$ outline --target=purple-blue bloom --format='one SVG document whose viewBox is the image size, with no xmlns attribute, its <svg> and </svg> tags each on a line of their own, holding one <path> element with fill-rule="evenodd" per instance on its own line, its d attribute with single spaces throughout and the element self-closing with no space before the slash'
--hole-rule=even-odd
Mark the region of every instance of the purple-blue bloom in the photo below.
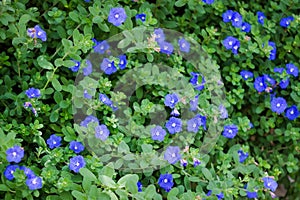
<svg viewBox="0 0 300 200">
<path fill-rule="evenodd" d="M 266 74 L 263 75 L 265 81 L 267 81 L 270 85 L 271 83 L 271 87 L 272 86 L 276 84 L 276 81 L 268 75 Z"/>
<path fill-rule="evenodd" d="M 140 19 L 143 23 L 144 22 L 146 21 L 146 14 L 142 13 L 141 14 L 137 14 L 136 16 L 136 20 Z"/>
<path fill-rule="evenodd" d="M 207 4 L 211 4 L 215 1 L 213 0 L 201 0 L 205 3 Z"/>
<path fill-rule="evenodd" d="M 199 73 L 191 72 L 192 78 L 191 77 L 190 82 L 195 88 L 195 89 L 200 91 L 204 89 L 204 85 L 206 81 L 205 80 L 204 76 L 202 75 L 201 74 L 202 80 L 201 84 L 199 84 L 198 80 L 200 75 Z"/>
<path fill-rule="evenodd" d="M 150 132 L 153 140 L 163 141 L 166 134 L 166 132 L 161 126 L 157 125 L 157 126 L 151 129 Z"/>
<path fill-rule="evenodd" d="M 226 23 L 231 21 L 233 17 L 234 13 L 235 12 L 231 10 L 227 10 L 226 12 L 222 14 L 223 21 L 226 22 Z"/>
<path fill-rule="evenodd" d="M 196 95 L 194 99 L 190 100 L 190 110 L 192 111 L 196 111 L 198 107 L 198 103 L 199 95 Z"/>
<path fill-rule="evenodd" d="M 84 76 L 87 76 L 91 74 L 93 69 L 92 66 L 92 64 L 90 60 L 86 60 L 86 66 L 87 67 L 83 68 L 83 72 Z"/>
<path fill-rule="evenodd" d="M 284 98 L 280 97 L 274 97 L 271 101 L 271 109 L 272 111 L 278 113 L 276 114 L 281 114 L 286 109 L 287 105 L 286 100 Z"/>
<path fill-rule="evenodd" d="M 251 25 L 249 23 L 245 22 L 243 22 L 241 26 L 241 29 L 242 31 L 247 33 L 251 31 Z"/>
<path fill-rule="evenodd" d="M 42 29 L 41 28 L 39 25 L 37 25 L 33 28 L 28 28 L 27 31 L 27 35 L 32 38 L 38 38 L 42 40 L 42 41 L 46 41 L 47 40 L 47 36 L 46 32 Z"/>
<path fill-rule="evenodd" d="M 273 47 L 273 48 L 270 52 L 269 60 L 275 60 L 276 58 L 276 54 L 277 50 L 276 45 L 274 42 L 270 41 L 268 43 L 269 46 Z"/>
<path fill-rule="evenodd" d="M 6 150 L 6 158 L 8 162 L 12 162 L 19 163 L 24 156 L 24 149 L 22 147 L 18 146 L 13 146 L 15 147 L 12 147 Z"/>
<path fill-rule="evenodd" d="M 104 58 L 100 66 L 100 68 L 105 74 L 110 75 L 116 72 L 117 70 L 117 69 L 114 64 L 114 61 L 110 61 L 108 58 Z"/>
<path fill-rule="evenodd" d="M 238 53 L 238 50 L 240 46 L 240 44 L 239 40 L 234 37 L 230 36 L 228 36 L 223 40 L 223 44 L 227 50 L 232 50 L 233 53 L 236 54 Z"/>
<path fill-rule="evenodd" d="M 287 78 L 282 80 L 281 80 L 279 84 L 280 88 L 282 89 L 286 89 L 288 87 L 289 83 L 289 78 Z"/>
<path fill-rule="evenodd" d="M 238 28 L 242 26 L 243 21 L 241 20 L 243 20 L 241 15 L 237 12 L 234 12 L 232 16 L 232 20 L 231 21 L 233 26 Z"/>
<path fill-rule="evenodd" d="M 262 92 L 266 90 L 265 89 L 267 88 L 266 82 L 265 84 L 265 80 L 263 76 L 258 76 L 260 77 L 256 77 L 254 83 L 254 87 L 258 92 Z"/>
<path fill-rule="evenodd" d="M 17 165 L 8 165 L 5 170 L 4 172 L 4 176 L 7 178 L 5 179 L 12 180 L 14 179 L 14 175 L 13 175 L 17 168 L 18 170 L 19 166 Z"/>
<path fill-rule="evenodd" d="M 292 16 L 287 16 L 289 17 L 282 18 L 280 22 L 280 26 L 281 26 L 285 28 L 287 28 L 294 19 L 294 17 Z"/>
<path fill-rule="evenodd" d="M 118 8 L 111 8 L 108 18 L 108 22 L 109 22 L 116 26 L 120 26 L 124 21 L 125 23 L 125 21 L 127 17 L 126 13 L 124 9 L 120 7 L 116 7 Z"/>
<path fill-rule="evenodd" d="M 177 94 L 175 93 L 171 94 L 167 94 L 165 97 L 165 101 L 164 102 L 165 106 L 167 106 L 171 108 L 174 108 L 178 102 L 179 100 L 179 98 Z"/>
<path fill-rule="evenodd" d="M 192 132 L 197 133 L 199 129 L 200 123 L 199 125 L 199 120 L 197 118 L 193 118 L 187 121 L 187 130 L 188 132 Z"/>
<path fill-rule="evenodd" d="M 102 140 L 103 141 L 105 141 L 108 137 L 110 133 L 109 128 L 108 130 L 107 126 L 102 124 L 103 125 L 100 125 L 96 127 L 95 128 L 95 137 Z"/>
<path fill-rule="evenodd" d="M 263 25 L 264 23 L 264 18 L 266 18 L 266 17 L 263 12 L 259 11 L 257 12 L 258 22 Z"/>
<path fill-rule="evenodd" d="M 20 166 L 19 170 L 20 169 L 21 171 L 22 169 L 27 178 L 31 178 L 35 177 L 35 175 L 33 171 L 31 169 L 24 166 Z"/>
<path fill-rule="evenodd" d="M 224 198 L 224 194 L 222 192 L 218 194 L 216 194 L 216 195 L 218 199 L 219 200 L 223 199 Z"/>
<path fill-rule="evenodd" d="M 165 125 L 170 134 L 174 134 L 180 132 L 182 129 L 182 124 L 181 119 L 175 117 L 171 117 L 166 123 L 166 125 Z"/>
<path fill-rule="evenodd" d="M 271 190 L 272 192 L 276 192 L 275 191 L 278 186 L 277 182 L 272 178 L 270 177 L 266 177 L 262 178 L 262 179 L 264 183 L 264 187 Z"/>
<path fill-rule="evenodd" d="M 113 103 L 107 96 L 106 94 L 100 93 L 99 96 L 99 100 L 106 105 L 112 107 Z"/>
<path fill-rule="evenodd" d="M 72 72 L 77 72 L 79 70 L 80 66 L 80 62 L 72 59 L 72 61 L 73 61 L 75 65 L 69 68 Z"/>
<path fill-rule="evenodd" d="M 257 198 L 258 195 L 257 192 L 253 191 L 255 192 L 251 192 L 247 191 L 246 193 L 248 198 L 250 199 L 253 198 Z"/>
<path fill-rule="evenodd" d="M 142 184 L 139 180 L 137 183 L 138 192 L 142 192 Z"/>
<path fill-rule="evenodd" d="M 299 115 L 299 111 L 296 105 L 294 105 L 286 109 L 285 116 L 290 120 L 295 120 Z"/>
<path fill-rule="evenodd" d="M 291 63 L 287 63 L 289 64 L 286 64 L 286 70 L 287 74 L 294 75 L 292 76 L 297 77 L 299 72 L 299 71 L 298 67 Z"/>
<path fill-rule="evenodd" d="M 160 52 L 168 55 L 172 54 L 172 53 L 174 49 L 173 45 L 172 44 L 168 42 L 163 41 L 159 43 L 160 47 Z"/>
<path fill-rule="evenodd" d="M 164 33 L 162 29 L 158 28 L 159 29 L 154 29 L 154 33 L 155 41 L 159 43 L 163 42 L 165 39 L 165 37 Z"/>
<path fill-rule="evenodd" d="M 94 48 L 94 52 L 97 53 L 104 54 L 106 50 L 107 50 L 111 47 L 110 46 L 107 42 L 108 41 L 104 40 L 99 42 L 98 41 L 94 39 L 93 41 L 95 42 L 95 46 L 92 48 Z"/>
<path fill-rule="evenodd" d="M 180 115 L 179 111 L 175 108 L 170 114 L 171 116 L 175 116 L 176 117 Z"/>
<path fill-rule="evenodd" d="M 168 161 L 170 164 L 174 164 L 181 159 L 181 157 L 180 150 L 178 146 L 171 146 L 167 147 L 167 148 L 164 154 L 164 159 Z"/>
<path fill-rule="evenodd" d="M 198 114 L 193 118 L 196 118 L 198 121 L 199 126 L 202 126 L 205 131 L 206 129 L 206 116 L 203 116 L 199 114 Z"/>
<path fill-rule="evenodd" d="M 276 73 L 282 74 L 284 70 L 284 68 L 276 67 L 275 67 L 273 71 Z"/>
<path fill-rule="evenodd" d="M 50 149 L 53 149 L 58 147 L 62 144 L 61 143 L 62 138 L 61 137 L 54 134 L 53 134 L 46 140 L 48 141 L 46 141 Z"/>
<path fill-rule="evenodd" d="M 71 141 L 70 144 L 69 148 L 75 152 L 77 154 L 83 151 L 84 149 L 84 147 L 82 143 L 80 142 L 75 141 Z"/>
<path fill-rule="evenodd" d="M 85 167 L 86 164 L 84 159 L 83 156 L 79 155 L 80 156 L 75 156 L 71 158 L 70 157 L 69 169 L 75 172 L 76 173 L 78 173 L 81 168 Z"/>
<path fill-rule="evenodd" d="M 221 116 L 220 117 L 221 119 L 225 119 L 228 118 L 228 112 L 225 106 L 221 104 L 219 107 L 220 114 Z"/>
<path fill-rule="evenodd" d="M 169 192 L 173 186 L 174 185 L 173 180 L 172 174 L 171 174 L 165 173 L 167 174 L 161 174 L 158 181 L 159 186 L 165 190 L 167 192 Z"/>
<path fill-rule="evenodd" d="M 234 138 L 237 134 L 238 132 L 238 127 L 236 125 L 232 124 L 230 125 L 226 125 L 225 124 L 224 129 L 222 133 L 223 136 L 230 139 Z"/>
<path fill-rule="evenodd" d="M 28 98 L 37 98 L 41 96 L 40 91 L 41 90 L 31 87 L 33 88 L 29 88 L 29 89 L 25 91 L 25 95 L 26 94 Z"/>
<path fill-rule="evenodd" d="M 180 51 L 187 53 L 189 53 L 190 49 L 190 43 L 183 38 L 182 38 L 178 40 L 178 44 L 180 48 Z"/>
<path fill-rule="evenodd" d="M 242 70 L 240 73 L 240 74 L 244 80 L 246 80 L 253 77 L 253 73 L 249 71 L 245 70 Z"/>
<path fill-rule="evenodd" d="M 86 116 L 86 117 L 82 122 L 81 120 L 80 126 L 86 127 L 87 128 L 89 123 L 96 123 L 98 126 L 100 122 L 99 122 L 98 118 L 92 115 L 88 115 L 90 116 Z"/>
<path fill-rule="evenodd" d="M 88 92 L 85 88 L 84 92 L 83 96 L 84 94 L 84 98 L 88 99 L 92 99 L 92 97 Z"/>
<path fill-rule="evenodd" d="M 242 151 L 244 150 L 238 150 L 239 160 L 240 163 L 242 163 L 246 160 L 249 155 L 246 151 L 246 153 L 244 152 Z"/>
<path fill-rule="evenodd" d="M 38 176 L 33 176 L 35 177 L 27 178 L 26 183 L 26 184 L 30 190 L 34 190 L 42 188 L 42 178 Z"/>
<path fill-rule="evenodd" d="M 183 159 L 181 159 L 180 162 L 181 166 L 186 167 L 188 163 L 187 164 L 187 160 Z"/>
<path fill-rule="evenodd" d="M 125 69 L 127 64 L 127 62 L 126 55 L 120 55 L 119 58 L 119 64 L 118 65 L 121 70 Z"/>
<path fill-rule="evenodd" d="M 200 160 L 196 158 L 193 158 L 193 166 L 196 167 L 201 164 Z"/>
</svg>

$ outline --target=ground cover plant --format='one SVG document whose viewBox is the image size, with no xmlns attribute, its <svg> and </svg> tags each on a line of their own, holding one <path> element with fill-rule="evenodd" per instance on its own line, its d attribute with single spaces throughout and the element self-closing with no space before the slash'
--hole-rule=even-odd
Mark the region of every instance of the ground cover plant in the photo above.
<svg viewBox="0 0 300 200">
<path fill-rule="evenodd" d="M 299 199 L 300 193 L 299 161 L 300 147 L 300 122 L 299 118 L 300 100 L 299 68 L 300 50 L 299 17 L 300 2 L 296 0 L 266 1 L 189 0 L 151 1 L 136 0 L 88 1 L 75 0 L 67 1 L 3 1 L 0 7 L 0 42 L 1 46 L 0 67 L 0 98 L 1 102 L 0 127 L 0 199 L 41 199 L 54 200 L 65 199 L 274 199 Z"/>
</svg>

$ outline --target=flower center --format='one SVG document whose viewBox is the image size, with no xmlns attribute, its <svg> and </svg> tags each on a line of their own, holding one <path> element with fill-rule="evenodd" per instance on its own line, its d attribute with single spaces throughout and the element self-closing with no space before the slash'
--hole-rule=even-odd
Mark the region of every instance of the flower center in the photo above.
<svg viewBox="0 0 300 200">
<path fill-rule="evenodd" d="M 184 48 L 186 46 L 184 42 L 181 46 Z"/>
<path fill-rule="evenodd" d="M 100 49 L 103 50 L 104 48 L 103 44 L 102 46 L 101 44 Z"/>
<path fill-rule="evenodd" d="M 164 183 L 167 183 L 169 181 L 166 179 L 164 179 Z"/>
<path fill-rule="evenodd" d="M 164 50 L 167 50 L 168 48 L 168 46 L 164 46 Z"/>
<path fill-rule="evenodd" d="M 294 114 L 294 112 L 295 111 L 291 110 L 290 114 Z"/>
<path fill-rule="evenodd" d="M 231 41 L 229 41 L 229 45 L 232 45 L 234 43 Z"/>
<path fill-rule="evenodd" d="M 293 72 L 294 70 L 294 68 L 290 69 L 290 72 Z"/>
<path fill-rule="evenodd" d="M 77 147 L 77 146 L 75 146 L 74 148 L 76 151 Z"/>
<path fill-rule="evenodd" d="M 159 136 L 159 132 L 157 130 L 156 135 Z"/>
<path fill-rule="evenodd" d="M 102 129 L 99 134 L 102 135 L 103 133 Z"/>
<path fill-rule="evenodd" d="M 279 107 L 280 107 L 280 103 L 277 103 L 276 106 Z"/>
<path fill-rule="evenodd" d="M 171 126 L 174 127 L 177 125 L 174 123 L 173 122 Z"/>
<path fill-rule="evenodd" d="M 171 153 L 173 154 L 171 155 L 173 158 L 177 156 L 176 155 L 175 153 Z"/>
<path fill-rule="evenodd" d="M 54 141 L 53 140 L 53 144 L 56 144 L 58 142 Z"/>
<path fill-rule="evenodd" d="M 37 183 L 36 179 L 33 179 L 32 183 L 33 185 L 37 184 Z"/>
<path fill-rule="evenodd" d="M 109 62 L 108 67 L 111 67 L 111 64 Z"/>
<path fill-rule="evenodd" d="M 230 133 L 232 133 L 232 130 L 227 131 Z"/>
<path fill-rule="evenodd" d="M 123 65 L 124 63 L 123 59 L 122 61 L 121 59 L 120 64 Z"/>
<path fill-rule="evenodd" d="M 248 75 L 243 76 L 246 78 L 248 78 Z"/>
<path fill-rule="evenodd" d="M 41 36 L 42 34 L 42 32 L 40 30 L 37 34 L 39 35 L 37 36 Z"/>
<path fill-rule="evenodd" d="M 118 19 L 119 18 L 119 14 L 115 14 L 115 18 Z"/>
<path fill-rule="evenodd" d="M 193 126 L 194 129 L 196 127 L 196 123 L 194 123 Z"/>
<path fill-rule="evenodd" d="M 263 86 L 263 83 L 261 81 L 260 86 Z"/>
<path fill-rule="evenodd" d="M 16 158 L 17 153 L 15 152 L 12 153 L 14 158 L 15 156 Z"/>
</svg>

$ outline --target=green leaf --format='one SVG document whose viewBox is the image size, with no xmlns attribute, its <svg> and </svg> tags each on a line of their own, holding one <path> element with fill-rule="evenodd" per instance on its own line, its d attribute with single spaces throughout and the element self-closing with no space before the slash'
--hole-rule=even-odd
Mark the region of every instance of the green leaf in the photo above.
<svg viewBox="0 0 300 200">
<path fill-rule="evenodd" d="M 175 196 L 178 195 L 179 191 L 178 188 L 173 188 L 168 194 L 167 199 L 170 200 L 176 200 L 179 199 Z"/>
<path fill-rule="evenodd" d="M 123 141 L 122 140 L 118 147 L 118 152 L 121 153 L 128 153 L 130 150 L 127 144 Z"/>
<path fill-rule="evenodd" d="M 186 0 L 179 0 L 175 2 L 175 6 L 178 7 L 182 7 L 186 4 Z"/>
<path fill-rule="evenodd" d="M 72 191 L 72 195 L 78 200 L 87 200 L 87 199 L 86 195 L 80 192 L 75 190 L 76 191 Z"/>
<path fill-rule="evenodd" d="M 201 170 L 203 175 L 204 175 L 207 180 L 212 180 L 212 175 L 210 171 L 206 168 L 202 168 L 202 170 Z"/>
<path fill-rule="evenodd" d="M 132 41 L 127 38 L 125 38 L 119 42 L 117 46 L 117 47 L 122 49 L 127 47 L 131 42 Z"/>
<path fill-rule="evenodd" d="M 85 178 L 90 181 L 97 181 L 97 178 L 96 177 L 89 169 L 85 168 L 81 168 L 79 172 L 80 172 L 81 175 Z"/>
<path fill-rule="evenodd" d="M 125 187 L 126 183 L 127 182 L 132 179 L 136 180 L 137 183 L 138 179 L 138 175 L 134 174 L 128 174 L 124 176 L 117 181 L 119 182 L 117 182 L 120 187 Z"/>
<path fill-rule="evenodd" d="M 48 61 L 46 57 L 47 56 L 41 55 L 37 58 L 37 61 L 40 67 L 45 68 L 43 69 L 48 69 L 50 70 L 54 68 L 53 64 Z"/>
<path fill-rule="evenodd" d="M 63 100 L 63 96 L 60 92 L 56 91 L 55 91 L 54 95 L 54 99 L 57 104 L 58 104 Z"/>
<path fill-rule="evenodd" d="M 136 90 L 136 95 L 138 99 L 142 99 L 143 97 L 143 89 L 144 88 L 140 87 Z"/>
<path fill-rule="evenodd" d="M 99 28 L 103 31 L 105 32 L 109 32 L 110 30 L 106 23 L 104 22 L 100 23 L 98 23 Z"/>
<path fill-rule="evenodd" d="M 100 180 L 102 184 L 110 188 L 116 188 L 117 186 L 115 182 L 114 183 L 113 179 L 107 176 L 103 175 L 99 175 L 98 179 Z"/>
<path fill-rule="evenodd" d="M 7 185 L 1 184 L 0 185 L 0 191 L 9 191 L 10 190 L 9 187 L 5 186 Z"/>
<path fill-rule="evenodd" d="M 58 110 L 55 110 L 51 112 L 50 117 L 50 122 L 54 123 L 55 122 L 58 120 L 59 116 Z"/>
<path fill-rule="evenodd" d="M 62 87 L 59 81 L 55 78 L 51 80 L 53 81 L 51 82 L 53 87 L 56 91 L 61 91 L 62 89 Z"/>
</svg>

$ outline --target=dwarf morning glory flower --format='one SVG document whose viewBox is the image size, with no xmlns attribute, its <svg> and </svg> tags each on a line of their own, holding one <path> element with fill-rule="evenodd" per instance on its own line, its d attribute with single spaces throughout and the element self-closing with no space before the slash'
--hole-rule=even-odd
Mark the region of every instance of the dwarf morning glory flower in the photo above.
<svg viewBox="0 0 300 200">
<path fill-rule="evenodd" d="M 127 17 L 126 13 L 124 9 L 120 7 L 116 7 L 118 8 L 111 8 L 108 18 L 108 22 L 109 22 L 116 26 L 120 26 L 124 21 L 125 23 L 125 21 Z"/>
<path fill-rule="evenodd" d="M 159 43 L 163 42 L 165 40 L 165 36 L 163 30 L 159 28 L 158 29 L 154 29 L 154 31 L 155 41 Z"/>
<path fill-rule="evenodd" d="M 231 21 L 233 17 L 234 13 L 235 12 L 231 10 L 227 10 L 226 12 L 222 14 L 223 21 L 226 22 L 226 23 Z"/>
<path fill-rule="evenodd" d="M 233 45 L 232 52 L 232 53 L 237 54 L 238 54 L 238 50 L 240 46 L 240 42 L 238 41 Z"/>
<path fill-rule="evenodd" d="M 164 154 L 164 159 L 168 161 L 170 164 L 174 164 L 181 159 L 180 150 L 178 146 L 169 146 L 166 150 Z"/>
<path fill-rule="evenodd" d="M 240 74 L 244 80 L 246 80 L 253 77 L 253 73 L 249 71 L 245 70 L 242 70 L 240 73 Z"/>
<path fill-rule="evenodd" d="M 224 194 L 222 192 L 218 194 L 216 194 L 216 195 L 218 199 L 219 200 L 223 199 L 224 198 Z"/>
<path fill-rule="evenodd" d="M 84 92 L 83 96 L 84 94 L 84 98 L 88 99 L 92 99 L 92 97 L 88 92 L 85 88 Z"/>
<path fill-rule="evenodd" d="M 299 72 L 299 71 L 298 67 L 291 63 L 287 64 L 286 63 L 286 68 L 287 74 L 294 75 L 292 76 L 297 77 Z"/>
<path fill-rule="evenodd" d="M 28 98 L 37 98 L 41 96 L 40 91 L 39 89 L 33 88 L 29 88 L 29 89 L 25 91 L 25 95 L 26 94 Z"/>
<path fill-rule="evenodd" d="M 186 167 L 188 163 L 187 164 L 187 160 L 183 159 L 181 159 L 180 162 L 181 166 Z"/>
<path fill-rule="evenodd" d="M 81 168 L 85 167 L 86 164 L 84 159 L 83 156 L 79 155 L 80 156 L 75 156 L 71 158 L 70 157 L 69 169 L 75 172 L 76 173 L 78 173 Z"/>
<path fill-rule="evenodd" d="M 99 100 L 106 105 L 111 107 L 113 104 L 113 102 L 108 98 L 106 94 L 104 94 L 100 93 L 99 96 Z"/>
<path fill-rule="evenodd" d="M 235 39 L 237 38 L 231 36 L 228 36 L 223 40 L 223 44 L 227 50 L 231 50 L 235 44 L 238 40 L 239 39 Z"/>
<path fill-rule="evenodd" d="M 12 162 L 19 163 L 24 156 L 24 149 L 22 147 L 18 146 L 13 146 L 15 147 L 10 147 L 12 148 L 7 149 L 6 154 L 6 158 L 8 162 Z"/>
<path fill-rule="evenodd" d="M 137 183 L 138 192 L 142 192 L 142 184 L 139 180 Z"/>
<path fill-rule="evenodd" d="M 105 141 L 108 137 L 110 133 L 110 132 L 106 125 L 100 125 L 96 127 L 95 128 L 95 137 L 102 140 L 103 141 Z"/>
<path fill-rule="evenodd" d="M 224 129 L 222 133 L 223 136 L 230 139 L 234 138 L 238 132 L 238 127 L 236 125 L 232 124 L 230 125 L 226 125 L 225 124 Z"/>
<path fill-rule="evenodd" d="M 47 143 L 50 149 L 53 149 L 60 146 L 61 144 L 62 137 L 61 139 L 61 137 L 54 134 L 52 134 L 49 138 L 48 140 L 47 138 Z"/>
<path fill-rule="evenodd" d="M 234 12 L 232 16 L 232 17 L 231 21 L 233 26 L 238 28 L 241 27 L 243 22 L 242 21 L 242 17 L 238 12 Z"/>
<path fill-rule="evenodd" d="M 207 4 L 211 4 L 215 1 L 213 0 L 201 0 L 205 3 Z"/>
<path fill-rule="evenodd" d="M 80 126 L 86 127 L 87 128 L 89 123 L 96 123 L 98 126 L 100 122 L 99 122 L 98 118 L 92 115 L 88 115 L 90 116 L 86 116 L 86 117 L 80 124 Z"/>
<path fill-rule="evenodd" d="M 171 116 L 175 116 L 176 117 L 180 115 L 179 111 L 175 108 L 170 114 Z"/>
<path fill-rule="evenodd" d="M 256 77 L 254 83 L 254 87 L 258 92 L 262 92 L 266 90 L 265 89 L 267 88 L 266 82 L 265 84 L 265 80 L 263 76 L 258 76 L 260 77 Z"/>
<path fill-rule="evenodd" d="M 276 44 L 274 42 L 270 41 L 268 43 L 269 46 L 273 47 L 273 48 L 270 52 L 269 60 L 275 60 L 276 58 L 276 53 L 277 49 L 276 48 Z"/>
<path fill-rule="evenodd" d="M 4 176 L 7 178 L 5 179 L 12 180 L 14 179 L 14 175 L 13 175 L 17 168 L 18 170 L 19 166 L 17 165 L 8 165 L 5 170 L 4 172 Z"/>
<path fill-rule="evenodd" d="M 249 125 L 250 129 L 254 127 L 253 123 L 249 122 Z"/>
<path fill-rule="evenodd" d="M 187 121 L 187 130 L 188 132 L 192 132 L 197 133 L 199 129 L 200 123 L 199 125 L 199 120 L 197 118 L 193 118 Z"/>
<path fill-rule="evenodd" d="M 283 113 L 287 106 L 286 100 L 285 99 L 281 97 L 277 97 L 276 99 L 276 97 L 272 99 L 271 102 L 271 109 L 272 111 L 277 113 L 278 114 Z"/>
<path fill-rule="evenodd" d="M 31 28 L 27 29 L 27 35 L 32 38 L 38 38 L 42 40 L 42 41 L 46 41 L 47 40 L 47 36 L 45 31 L 42 29 L 41 28 L 39 25 L 37 25 L 33 28 Z"/>
<path fill-rule="evenodd" d="M 266 18 L 266 17 L 263 12 L 259 11 L 257 12 L 258 22 L 263 25 L 264 23 L 264 18 Z"/>
<path fill-rule="evenodd" d="M 100 66 L 100 68 L 103 72 L 104 71 L 105 74 L 110 75 L 116 72 L 117 70 L 117 69 L 114 64 L 114 61 L 111 62 L 108 58 L 104 58 Z"/>
<path fill-rule="evenodd" d="M 107 50 L 111 47 L 110 46 L 107 42 L 108 41 L 104 40 L 100 42 L 98 42 L 98 41 L 94 39 L 93 41 L 97 44 L 92 48 L 94 48 L 94 52 L 97 53 L 104 54 L 106 50 Z"/>
<path fill-rule="evenodd" d="M 165 106 L 167 106 L 171 108 L 174 108 L 177 103 L 178 103 L 179 99 L 178 95 L 174 93 L 172 94 L 168 94 L 165 96 L 165 100 L 164 102 Z"/>
<path fill-rule="evenodd" d="M 35 177 L 27 178 L 26 183 L 26 184 L 30 190 L 34 190 L 42 188 L 42 178 L 37 176 L 33 176 Z"/>
<path fill-rule="evenodd" d="M 246 160 L 249 155 L 246 151 L 246 153 L 244 152 L 242 151 L 244 150 L 238 150 L 239 160 L 240 163 L 242 163 Z"/>
<path fill-rule="evenodd" d="M 151 135 L 153 140 L 163 141 L 166 134 L 166 132 L 161 126 L 157 126 L 153 128 L 150 130 Z"/>
<path fill-rule="evenodd" d="M 161 174 L 158 181 L 159 186 L 165 190 L 167 192 L 169 192 L 173 186 L 174 185 L 173 180 L 172 174 L 171 174 L 165 173 L 167 174 Z"/>
<path fill-rule="evenodd" d="M 21 171 L 22 169 L 27 178 L 31 178 L 35 177 L 35 175 L 33 171 L 31 169 L 24 166 L 20 166 L 19 170 L 20 169 Z"/>
<path fill-rule="evenodd" d="M 247 191 L 246 193 L 248 198 L 252 199 L 253 198 L 257 198 L 258 195 L 257 192 L 251 192 Z"/>
<path fill-rule="evenodd" d="M 190 100 L 190 110 L 192 111 L 196 111 L 198 107 L 198 103 L 199 95 L 196 95 L 194 99 Z"/>
<path fill-rule="evenodd" d="M 251 25 L 249 23 L 245 22 L 243 22 L 241 26 L 241 29 L 242 31 L 247 33 L 250 32 L 251 28 Z"/>
<path fill-rule="evenodd" d="M 136 20 L 140 19 L 142 22 L 145 22 L 146 18 L 146 14 L 142 13 L 141 14 L 137 14 L 136 16 Z"/>
<path fill-rule="evenodd" d="M 264 183 L 264 187 L 271 190 L 273 192 L 275 191 L 278 186 L 277 182 L 272 178 L 270 177 L 266 177 L 262 178 L 262 179 Z"/>
<path fill-rule="evenodd" d="M 180 132 L 182 129 L 182 123 L 180 119 L 179 118 L 171 117 L 166 123 L 166 125 L 165 125 L 170 134 L 174 134 Z"/>
<path fill-rule="evenodd" d="M 225 119 L 228 118 L 228 112 L 225 106 L 221 104 L 219 107 L 220 114 L 221 116 L 220 117 L 221 119 Z"/>
<path fill-rule="evenodd" d="M 282 74 L 284 70 L 284 68 L 275 67 L 273 71 L 276 73 Z"/>
<path fill-rule="evenodd" d="M 75 152 L 77 154 L 83 151 L 84 149 L 84 147 L 81 142 L 73 141 L 71 141 L 70 144 L 69 148 Z"/>
<path fill-rule="evenodd" d="M 119 61 L 120 60 L 118 65 L 121 70 L 125 69 L 127 64 L 127 62 L 126 55 L 120 55 L 119 57 Z"/>
<path fill-rule="evenodd" d="M 294 105 L 286 109 L 285 115 L 289 120 L 293 120 L 297 118 L 299 116 L 299 112 L 296 105 Z"/>
<path fill-rule="evenodd" d="M 75 60 L 71 60 L 73 61 L 75 65 L 69 68 L 72 72 L 77 72 L 79 70 L 80 66 L 80 62 Z"/>
<path fill-rule="evenodd" d="M 280 81 L 279 85 L 281 89 L 286 89 L 288 87 L 289 83 L 289 78 L 285 79 L 284 79 Z"/>
<path fill-rule="evenodd" d="M 174 49 L 173 45 L 172 44 L 168 42 L 163 41 L 159 43 L 160 47 L 160 52 L 168 55 L 172 54 L 172 53 Z"/>
<path fill-rule="evenodd" d="M 294 17 L 290 16 L 289 17 L 283 18 L 282 18 L 280 22 L 280 26 L 285 27 L 283 28 L 287 28 L 290 24 L 290 22 L 294 20 Z"/>
<path fill-rule="evenodd" d="M 198 79 L 200 75 L 199 73 L 191 72 L 192 78 L 191 77 L 190 82 L 195 88 L 195 89 L 200 91 L 204 89 L 204 85 L 206 81 L 205 80 L 204 76 L 201 75 L 202 79 L 202 83 L 200 84 L 198 83 Z"/>
<path fill-rule="evenodd" d="M 198 158 L 193 158 L 193 163 L 194 167 L 196 167 L 201 164 L 200 160 L 196 159 Z"/>
<path fill-rule="evenodd" d="M 92 68 L 92 64 L 90 60 L 86 60 L 86 66 L 87 67 L 83 68 L 83 72 L 84 76 L 87 76 L 91 74 L 93 69 Z"/>
<path fill-rule="evenodd" d="M 264 80 L 271 84 L 272 86 L 276 84 L 276 81 L 268 75 L 266 74 L 262 75 L 264 76 Z"/>
<path fill-rule="evenodd" d="M 206 195 L 206 196 L 210 196 L 212 192 L 212 190 L 208 190 L 207 194 Z"/>
<path fill-rule="evenodd" d="M 190 43 L 183 38 L 182 38 L 178 40 L 178 44 L 180 48 L 180 51 L 187 53 L 189 53 L 190 49 Z"/>
<path fill-rule="evenodd" d="M 203 116 L 199 114 L 197 114 L 194 118 L 198 120 L 199 127 L 200 126 L 202 126 L 205 131 L 206 129 L 206 116 Z"/>
</svg>

